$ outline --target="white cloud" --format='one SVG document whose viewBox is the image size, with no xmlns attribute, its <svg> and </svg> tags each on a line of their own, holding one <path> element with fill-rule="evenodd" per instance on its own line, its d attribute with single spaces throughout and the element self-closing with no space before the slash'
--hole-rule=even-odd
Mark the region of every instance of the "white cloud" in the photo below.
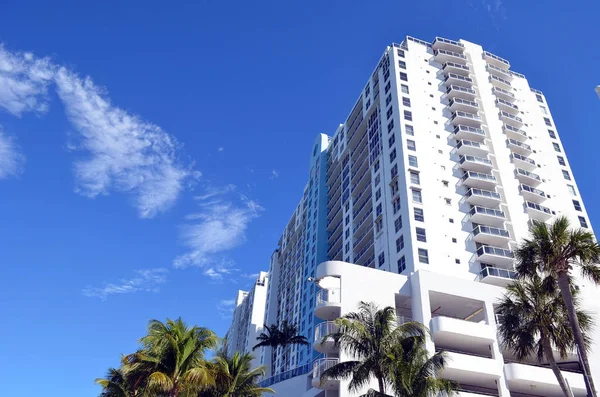
<svg viewBox="0 0 600 397">
<path fill-rule="evenodd" d="M 173 266 L 177 268 L 185 268 L 191 266 L 204 268 L 204 274 L 214 280 L 220 280 L 225 275 L 230 274 L 239 270 L 234 268 L 234 262 L 225 256 L 226 252 L 245 242 L 247 228 L 250 222 L 259 216 L 264 209 L 255 202 L 242 195 L 230 200 L 224 200 L 223 195 L 234 190 L 233 185 L 221 188 L 210 188 L 202 195 L 196 197 L 199 201 L 199 211 L 188 215 L 186 219 L 191 222 L 181 227 L 181 235 L 182 243 L 188 248 L 188 252 L 175 258 Z"/>
<path fill-rule="evenodd" d="M 75 162 L 75 173 L 77 181 L 76 191 L 85 196 L 93 198 L 99 195 L 106 195 L 113 191 L 130 193 L 141 218 L 150 218 L 172 206 L 188 181 L 192 180 L 196 174 L 188 167 L 182 165 L 178 159 L 180 144 L 171 136 L 155 125 L 112 105 L 103 90 L 94 84 L 90 77 L 82 78 L 65 68 L 61 68 L 57 71 L 55 79 L 58 93 L 65 106 L 67 116 L 79 134 L 75 150 L 86 152 L 86 157 Z"/>
<path fill-rule="evenodd" d="M 220 187 L 206 186 L 203 193 L 194 197 L 195 200 L 203 201 L 214 197 L 223 195 L 227 193 L 232 192 L 236 190 L 236 186 L 232 184 L 230 184 Z"/>
<path fill-rule="evenodd" d="M 108 296 L 116 294 L 127 294 L 140 291 L 149 292 L 158 292 L 159 286 L 167 281 L 167 276 L 168 270 L 163 268 L 156 268 L 154 269 L 147 269 L 135 270 L 136 276 L 130 279 L 123 279 L 116 283 L 110 283 L 100 287 L 87 287 L 82 290 L 82 295 L 89 297 L 97 297 L 102 300 L 106 300 Z"/>
<path fill-rule="evenodd" d="M 234 299 L 230 299 L 228 300 L 221 300 L 216 304 L 217 311 L 222 318 L 226 319 L 231 317 L 233 312 L 235 308 L 235 301 Z"/>
<path fill-rule="evenodd" d="M 259 273 L 244 273 L 240 275 L 242 276 L 241 277 L 249 279 L 257 279 L 259 277 Z"/>
<path fill-rule="evenodd" d="M 20 175 L 23 169 L 25 158 L 21 153 L 14 141 L 14 138 L 10 137 L 5 134 L 0 125 L 0 179 L 4 179 L 12 176 L 16 176 Z"/>
<path fill-rule="evenodd" d="M 269 178 L 273 180 L 273 179 L 277 179 L 279 176 L 279 172 L 277 170 L 273 169 L 271 172 L 271 174 Z"/>
<path fill-rule="evenodd" d="M 223 152 L 224 151 L 224 147 L 219 147 L 218 150 L 218 152 Z"/>
</svg>

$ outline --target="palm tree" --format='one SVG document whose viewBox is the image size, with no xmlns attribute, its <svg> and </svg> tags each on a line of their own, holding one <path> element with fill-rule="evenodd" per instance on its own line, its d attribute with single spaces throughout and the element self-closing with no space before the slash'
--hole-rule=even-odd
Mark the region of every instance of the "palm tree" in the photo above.
<svg viewBox="0 0 600 397">
<path fill-rule="evenodd" d="M 109 369 L 105 378 L 99 378 L 95 380 L 95 383 L 103 387 L 100 397 L 129 397 L 134 395 L 131 393 L 130 386 L 126 380 L 122 370 L 121 369 L 109 368 Z"/>
<path fill-rule="evenodd" d="M 214 383 L 214 378 L 204 357 L 205 351 L 217 347 L 218 339 L 213 332 L 205 328 L 195 326 L 189 328 L 180 318 L 174 321 L 168 318 L 165 324 L 157 320 L 151 320 L 148 326 L 148 335 L 140 339 L 142 347 L 138 352 L 124 357 L 123 362 L 124 375 L 137 376 L 144 380 L 140 386 L 148 394 L 169 397 L 191 397 Z"/>
<path fill-rule="evenodd" d="M 256 338 L 259 342 L 253 347 L 253 351 L 260 347 L 271 347 L 271 376 L 275 375 L 275 363 L 276 349 L 280 347 L 284 348 L 291 345 L 309 345 L 308 340 L 303 336 L 298 334 L 298 329 L 296 325 L 285 320 L 284 320 L 279 328 L 276 324 L 269 326 L 265 324 L 264 327 L 264 331 Z"/>
<path fill-rule="evenodd" d="M 535 222 L 531 229 L 532 239 L 526 239 L 516 250 L 517 270 L 520 277 L 529 278 L 535 276 L 539 270 L 551 279 L 547 284 L 552 286 L 556 285 L 552 280 L 557 280 L 559 288 L 567 310 L 568 316 L 580 357 L 584 367 L 587 382 L 591 397 L 596 397 L 597 395 L 591 374 L 588 357 L 588 348 L 578 318 L 570 283 L 571 271 L 577 266 L 582 276 L 590 280 L 597 285 L 600 284 L 600 268 L 597 264 L 600 260 L 600 247 L 596 241 L 593 234 L 584 229 L 571 229 L 567 217 L 560 216 L 550 225 L 540 222 Z"/>
<path fill-rule="evenodd" d="M 424 345 L 428 332 L 424 325 L 414 322 L 409 322 L 397 325 L 394 307 L 387 307 L 380 309 L 373 303 L 360 302 L 358 311 L 349 313 L 334 321 L 338 328 L 338 332 L 329 335 L 340 348 L 354 360 L 341 362 L 324 371 L 321 378 L 344 379 L 351 378 L 347 389 L 352 392 L 357 392 L 368 385 L 372 376 L 377 380 L 380 394 L 384 396 L 386 384 L 390 384 L 393 380 L 390 376 L 390 361 L 388 356 L 396 344 L 401 344 L 408 350 L 413 346 Z"/>
<path fill-rule="evenodd" d="M 251 370 L 251 362 L 253 358 L 249 353 L 242 354 L 235 352 L 233 356 L 229 358 L 222 354 L 218 355 L 213 359 L 212 368 L 215 379 L 215 385 L 205 392 L 200 393 L 200 397 L 261 397 L 263 393 L 276 393 L 271 389 L 258 386 L 258 379 L 264 375 L 264 367 L 259 367 Z"/>
<path fill-rule="evenodd" d="M 525 280 L 519 280 L 507 286 L 507 291 L 499 303 L 497 311 L 499 322 L 498 329 L 504 346 L 515 354 L 516 358 L 520 360 L 535 355 L 539 362 L 547 361 L 552 369 L 565 396 L 570 397 L 566 382 L 554 358 L 553 347 L 557 350 L 561 358 L 566 358 L 568 353 L 574 346 L 574 339 L 572 330 L 568 325 L 568 317 L 564 302 L 556 289 L 552 292 L 548 292 L 541 277 L 537 275 Z M 577 309 L 578 320 L 586 335 L 591 326 L 591 319 L 589 315 Z"/>
</svg>

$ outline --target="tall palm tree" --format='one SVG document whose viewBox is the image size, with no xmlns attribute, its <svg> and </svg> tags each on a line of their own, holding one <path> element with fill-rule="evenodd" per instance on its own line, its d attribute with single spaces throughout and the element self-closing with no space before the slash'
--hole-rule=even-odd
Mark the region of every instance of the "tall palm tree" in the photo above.
<svg viewBox="0 0 600 397">
<path fill-rule="evenodd" d="M 276 349 L 279 347 L 285 348 L 291 345 L 309 345 L 308 339 L 300 334 L 296 325 L 285 320 L 284 320 L 279 327 L 276 323 L 270 326 L 264 324 L 264 330 L 256 339 L 260 342 L 253 346 L 253 351 L 260 347 L 271 347 L 271 376 L 275 375 L 275 363 Z"/>
<path fill-rule="evenodd" d="M 504 346 L 515 354 L 516 358 L 520 360 L 535 355 L 540 363 L 547 361 L 552 369 L 565 396 L 570 397 L 567 385 L 559 367 L 554 359 L 553 348 L 557 350 L 561 358 L 566 358 L 569 351 L 575 347 L 572 329 L 568 325 L 568 317 L 564 302 L 558 291 L 548 292 L 541 277 L 537 275 L 525 280 L 519 280 L 512 283 L 507 287 L 507 291 L 499 303 L 497 310 L 499 322 L 498 329 Z M 591 327 L 591 319 L 589 315 L 577 308 L 576 312 L 585 336 Z"/>
<path fill-rule="evenodd" d="M 356 392 L 367 386 L 372 376 L 378 381 L 379 393 L 384 396 L 386 387 L 392 380 L 390 376 L 390 362 L 388 355 L 396 344 L 404 344 L 407 350 L 412 346 L 421 345 L 425 343 L 428 331 L 422 324 L 411 322 L 397 325 L 394 307 L 387 307 L 380 309 L 373 303 L 359 302 L 358 312 L 351 312 L 335 320 L 338 330 L 337 332 L 327 336 L 333 338 L 335 344 L 355 360 L 341 362 L 324 371 L 321 378 L 344 379 L 351 378 L 348 387 L 349 391 Z"/>
<path fill-rule="evenodd" d="M 232 357 L 228 357 L 224 355 L 218 355 L 213 359 L 212 368 L 215 379 L 215 385 L 206 391 L 201 393 L 199 397 L 260 397 L 265 393 L 274 393 L 273 389 L 260 387 L 257 380 L 264 375 L 264 367 L 259 367 L 251 370 L 251 362 L 253 358 L 249 353 L 241 354 L 236 351 Z"/>
<path fill-rule="evenodd" d="M 134 395 L 131 389 L 131 385 L 129 385 L 122 370 L 110 367 L 105 378 L 97 378 L 94 382 L 102 387 L 102 391 L 99 397 L 129 397 Z"/>
<path fill-rule="evenodd" d="M 600 282 L 600 269 L 597 265 L 600 261 L 600 247 L 596 241 L 593 234 L 584 229 L 571 229 L 567 217 L 560 216 L 550 225 L 536 221 L 531 229 L 532 238 L 526 240 L 516 249 L 517 271 L 520 276 L 525 278 L 532 277 L 539 271 L 553 279 L 557 280 L 559 288 L 567 310 L 568 316 L 580 357 L 584 367 L 591 397 L 597 397 L 596 389 L 591 374 L 588 357 L 588 349 L 579 322 L 570 283 L 571 273 L 574 267 L 578 268 L 582 276 L 590 280 L 598 286 Z M 551 280 L 548 285 L 555 285 Z"/>
<path fill-rule="evenodd" d="M 195 326 L 189 328 L 180 318 L 174 321 L 169 319 L 164 323 L 157 320 L 151 320 L 148 326 L 148 334 L 140 340 L 142 347 L 138 352 L 124 357 L 123 362 L 123 367 L 125 375 L 140 376 L 144 381 L 141 386 L 147 394 L 169 397 L 191 397 L 214 383 L 214 378 L 204 357 L 205 351 L 216 347 L 219 340 L 213 332 L 205 328 Z"/>
</svg>

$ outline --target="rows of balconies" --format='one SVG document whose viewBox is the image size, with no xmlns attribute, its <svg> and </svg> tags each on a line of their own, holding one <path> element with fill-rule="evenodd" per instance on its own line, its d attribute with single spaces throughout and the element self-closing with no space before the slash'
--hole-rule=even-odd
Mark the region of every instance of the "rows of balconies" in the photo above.
<svg viewBox="0 0 600 397">
<path fill-rule="evenodd" d="M 519 110 L 518 106 L 506 100 L 501 98 L 497 98 L 495 102 L 498 108 L 513 114 L 518 114 Z"/>
<path fill-rule="evenodd" d="M 513 152 L 526 156 L 530 155 L 533 151 L 530 145 L 524 143 L 520 141 L 516 140 L 510 137 L 507 141 L 508 146 Z"/>
<path fill-rule="evenodd" d="M 511 82 L 495 75 L 491 74 L 489 78 L 490 83 L 491 83 L 495 86 L 503 89 L 508 90 L 512 88 Z"/>
<path fill-rule="evenodd" d="M 468 187 L 484 189 L 494 189 L 497 183 L 497 180 L 495 176 L 490 174 L 472 171 L 466 171 L 463 175 L 461 179 L 463 184 Z"/>
<path fill-rule="evenodd" d="M 522 142 L 527 141 L 528 137 L 525 131 L 521 130 L 521 129 L 509 124 L 504 124 L 503 127 L 504 132 L 507 136 L 508 137 Z"/>
<path fill-rule="evenodd" d="M 552 211 L 547 207 L 541 205 L 537 203 L 529 201 L 524 202 L 524 208 L 531 218 L 535 220 L 544 222 L 551 218 L 553 215 Z"/>
<path fill-rule="evenodd" d="M 444 78 L 444 82 L 448 85 L 456 85 L 470 88 L 473 84 L 473 80 L 470 77 L 452 73 L 448 73 Z"/>
<path fill-rule="evenodd" d="M 478 225 L 472 230 L 473 239 L 475 242 L 483 244 L 500 245 L 508 243 L 511 239 L 509 231 L 505 229 L 493 227 L 482 225 Z"/>
<path fill-rule="evenodd" d="M 515 173 L 515 174 L 521 183 L 531 186 L 537 186 L 542 183 L 541 177 L 538 175 L 529 171 L 520 168 L 516 168 Z"/>
<path fill-rule="evenodd" d="M 526 201 L 530 201 L 538 204 L 546 200 L 547 198 L 546 194 L 541 190 L 525 184 L 519 184 L 519 191 Z"/>
<path fill-rule="evenodd" d="M 465 194 L 466 200 L 469 204 L 477 206 L 491 207 L 495 207 L 499 206 L 501 202 L 501 198 L 500 194 L 494 191 L 476 188 L 472 188 L 467 190 Z"/>
<path fill-rule="evenodd" d="M 461 54 L 464 50 L 464 46 L 462 43 L 452 40 L 439 37 L 436 37 L 431 45 L 433 50 L 442 50 L 453 51 Z"/>
<path fill-rule="evenodd" d="M 446 90 L 446 96 L 449 98 L 457 98 L 473 100 L 475 99 L 477 95 L 475 90 L 472 88 L 465 87 L 457 85 L 449 85 Z"/>
<path fill-rule="evenodd" d="M 447 62 L 443 65 L 442 69 L 444 73 L 453 73 L 465 75 L 469 75 L 470 73 L 470 69 L 468 65 L 459 63 L 451 62 Z"/>
<path fill-rule="evenodd" d="M 448 62 L 463 63 L 467 63 L 467 57 L 463 54 L 459 52 L 452 51 L 440 48 L 440 49 L 434 51 L 434 57 L 435 61 L 442 64 Z"/>
<path fill-rule="evenodd" d="M 483 157 L 489 153 L 489 149 L 484 143 L 463 139 L 458 141 L 456 145 L 457 152 L 462 155 L 471 155 Z"/>
<path fill-rule="evenodd" d="M 481 128 L 474 127 L 466 125 L 458 124 L 460 125 L 455 126 L 454 131 L 453 129 L 455 139 L 458 140 L 464 140 L 462 139 L 469 140 L 474 139 L 483 141 L 486 137 L 485 131 Z"/>
<path fill-rule="evenodd" d="M 492 90 L 493 94 L 494 94 L 499 98 L 501 98 L 511 103 L 515 101 L 516 99 L 515 95 L 507 90 L 504 89 L 496 86 L 494 86 Z"/>
<path fill-rule="evenodd" d="M 451 111 L 465 111 L 476 112 L 479 110 L 479 106 L 477 102 L 466 99 L 458 98 L 451 98 L 448 105 Z"/>
<path fill-rule="evenodd" d="M 473 206 L 469 212 L 469 219 L 472 223 L 489 225 L 496 226 L 502 226 L 506 220 L 506 217 L 504 212 L 500 210 L 496 209 L 479 206 Z"/>
<path fill-rule="evenodd" d="M 465 170 L 480 172 L 489 172 L 492 170 L 493 166 L 492 162 L 488 159 L 484 157 L 478 157 L 469 155 L 460 156 L 459 164 L 462 169 Z"/>
</svg>

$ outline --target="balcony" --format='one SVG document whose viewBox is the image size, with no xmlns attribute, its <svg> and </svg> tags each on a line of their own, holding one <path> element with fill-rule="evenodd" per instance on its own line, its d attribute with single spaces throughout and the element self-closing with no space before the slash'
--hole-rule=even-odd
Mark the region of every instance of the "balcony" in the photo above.
<svg viewBox="0 0 600 397">
<path fill-rule="evenodd" d="M 476 252 L 479 261 L 485 263 L 489 263 L 500 266 L 513 266 L 514 256 L 512 250 L 487 245 L 483 245 L 478 248 Z"/>
<path fill-rule="evenodd" d="M 473 127 L 465 125 L 458 125 L 453 129 L 454 135 L 455 140 L 461 140 L 465 139 L 468 140 L 472 139 L 482 141 L 486 139 L 486 134 L 484 130 L 480 128 Z"/>
<path fill-rule="evenodd" d="M 510 137 L 507 141 L 508 147 L 514 152 L 520 154 L 524 156 L 528 156 L 532 154 L 534 152 L 533 151 L 529 145 L 516 140 L 511 138 Z"/>
<path fill-rule="evenodd" d="M 517 105 L 515 105 L 508 101 L 501 98 L 497 98 L 495 102 L 497 107 L 501 110 L 508 112 L 512 114 L 519 114 L 519 109 Z"/>
<path fill-rule="evenodd" d="M 504 212 L 500 210 L 484 207 L 478 206 L 474 206 L 469 212 L 469 221 L 473 223 L 496 226 L 502 226 L 506 220 L 506 217 Z"/>
<path fill-rule="evenodd" d="M 313 364 L 312 382 L 312 386 L 319 389 L 326 390 L 332 390 L 339 389 L 339 380 L 329 379 L 322 379 L 322 374 L 328 369 L 339 363 L 339 358 L 320 358 L 322 359 L 315 360 Z"/>
<path fill-rule="evenodd" d="M 449 317 L 441 315 L 432 318 L 430 328 L 436 346 L 455 346 L 467 344 L 483 344 L 487 350 L 488 345 L 494 342 L 496 338 L 495 329 L 485 323 L 468 321 L 458 318 Z"/>
<path fill-rule="evenodd" d="M 526 157 L 517 153 L 511 153 L 510 157 L 513 163 L 516 167 L 524 169 L 529 171 L 537 168 L 536 164 L 534 160 Z"/>
<path fill-rule="evenodd" d="M 482 206 L 489 207 L 493 207 L 501 205 L 501 198 L 500 194 L 494 191 L 485 190 L 474 188 L 468 190 L 465 194 L 466 200 L 469 204 Z"/>
<path fill-rule="evenodd" d="M 542 183 L 541 177 L 538 175 L 529 171 L 524 170 L 520 168 L 516 168 L 515 173 L 516 177 L 524 184 L 531 186 L 537 186 Z"/>
<path fill-rule="evenodd" d="M 486 67 L 487 71 L 491 74 L 509 81 L 513 81 L 513 75 L 506 69 L 501 68 L 492 64 L 487 63 Z"/>
<path fill-rule="evenodd" d="M 316 317 L 325 320 L 333 320 L 341 316 L 341 292 L 339 288 L 335 288 L 333 289 L 322 289 L 317 292 L 316 297 L 316 301 L 314 313 Z"/>
<path fill-rule="evenodd" d="M 506 60 L 487 51 L 483 51 L 483 59 L 487 61 L 487 63 L 502 69 L 507 70 L 510 68 L 510 63 Z"/>
<path fill-rule="evenodd" d="M 511 85 L 510 81 L 504 79 L 496 76 L 494 75 L 490 75 L 489 78 L 489 82 L 496 87 L 502 88 L 503 89 L 508 90 L 512 89 L 512 85 Z"/>
<path fill-rule="evenodd" d="M 475 127 L 479 127 L 482 123 L 482 119 L 478 114 L 460 111 L 455 111 L 450 119 L 451 123 L 456 126 L 460 124 Z"/>
<path fill-rule="evenodd" d="M 459 161 L 460 167 L 464 170 L 489 173 L 493 167 L 492 163 L 488 158 L 478 157 L 467 155 L 461 157 Z"/>
<path fill-rule="evenodd" d="M 503 126 L 503 130 L 507 137 L 514 139 L 518 141 L 523 142 L 527 140 L 528 138 L 526 132 L 520 129 L 509 124 L 504 124 Z"/>
<path fill-rule="evenodd" d="M 524 206 L 526 211 L 531 218 L 538 221 L 545 222 L 553 216 L 552 211 L 548 208 L 539 204 L 529 201 L 525 201 Z"/>
<path fill-rule="evenodd" d="M 550 368 L 535 365 L 531 365 L 520 363 L 505 363 L 504 370 L 505 377 L 512 394 L 513 392 L 531 395 L 532 390 L 535 390 L 536 395 L 550 397 L 558 397 L 563 395 L 557 381 L 555 376 Z M 562 373 L 576 397 L 583 397 L 587 395 L 584 378 L 582 374 L 563 370 Z"/>
<path fill-rule="evenodd" d="M 433 50 L 445 50 L 460 53 L 464 52 L 464 46 L 462 43 L 455 41 L 439 37 L 436 37 L 431 45 Z"/>
<path fill-rule="evenodd" d="M 476 280 L 480 282 L 497 286 L 505 287 L 515 280 L 517 278 L 517 274 L 515 271 L 511 270 L 492 267 L 487 267 L 482 269 L 478 276 Z"/>
<path fill-rule="evenodd" d="M 459 98 L 453 98 L 455 99 L 450 99 L 449 103 L 449 107 L 451 111 L 461 111 L 476 112 L 479 110 L 479 106 L 477 102 Z"/>
<path fill-rule="evenodd" d="M 445 74 L 452 73 L 454 73 L 464 75 L 469 75 L 470 73 L 470 69 L 468 65 L 464 64 L 457 63 L 451 62 L 445 62 L 442 69 Z"/>
<path fill-rule="evenodd" d="M 502 376 L 502 367 L 493 359 L 476 355 L 453 351 L 447 353 L 448 359 L 446 366 L 440 373 L 441 377 L 459 382 L 461 384 L 469 384 L 475 387 L 482 387 L 491 388 L 495 385 L 497 380 Z"/>
<path fill-rule="evenodd" d="M 485 189 L 489 190 L 495 188 L 497 182 L 496 177 L 490 174 L 482 173 L 471 171 L 467 171 L 461 178 L 463 185 L 470 187 Z"/>
<path fill-rule="evenodd" d="M 471 88 L 462 87 L 457 85 L 452 85 L 446 89 L 446 96 L 449 98 L 459 98 L 463 99 L 474 100 L 477 95 L 475 90 Z"/>
<path fill-rule="evenodd" d="M 313 349 L 318 352 L 327 354 L 337 352 L 338 348 L 336 347 L 333 339 L 330 335 L 338 332 L 339 328 L 333 321 L 326 321 L 318 324 L 315 328 L 314 340 L 313 345 Z"/>
<path fill-rule="evenodd" d="M 526 201 L 530 201 L 538 204 L 544 202 L 547 198 L 546 194 L 542 190 L 523 184 L 519 185 L 519 190 L 521 194 Z"/>
<path fill-rule="evenodd" d="M 456 85 L 464 87 L 471 88 L 473 85 L 473 80 L 469 77 L 457 74 L 451 73 L 449 73 L 444 79 L 446 86 Z"/>
<path fill-rule="evenodd" d="M 494 86 L 492 90 L 492 93 L 498 97 L 512 103 L 516 100 L 516 98 L 514 94 L 502 88 Z"/>
<path fill-rule="evenodd" d="M 472 155 L 482 157 L 486 156 L 489 152 L 488 148 L 485 144 L 478 142 L 463 139 L 463 140 L 458 141 L 456 146 L 457 152 L 461 155 Z"/>
<path fill-rule="evenodd" d="M 498 228 L 481 225 L 479 225 L 473 229 L 472 236 L 473 234 L 473 240 L 477 242 L 477 243 L 495 245 L 503 245 L 508 243 L 511 239 L 510 234 L 507 230 Z"/>
<path fill-rule="evenodd" d="M 501 120 L 505 123 L 507 123 L 518 128 L 520 128 L 524 125 L 523 121 L 520 117 L 516 116 L 515 115 L 505 111 L 500 111 L 499 115 Z"/>
<path fill-rule="evenodd" d="M 443 49 L 434 50 L 434 57 L 435 61 L 442 64 L 448 62 L 460 63 L 467 64 L 467 58 L 464 54 L 457 52 L 447 50 Z"/>
</svg>

